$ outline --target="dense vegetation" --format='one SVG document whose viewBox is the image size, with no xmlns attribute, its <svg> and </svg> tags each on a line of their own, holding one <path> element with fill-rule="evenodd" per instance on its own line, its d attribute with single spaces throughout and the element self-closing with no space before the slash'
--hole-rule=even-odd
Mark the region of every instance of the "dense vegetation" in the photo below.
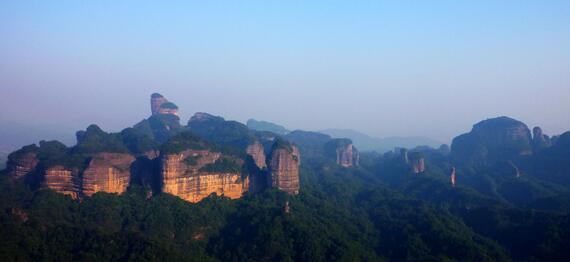
<svg viewBox="0 0 570 262">
<path fill-rule="evenodd" d="M 191 119 L 188 123 L 188 129 L 194 133 L 208 140 L 221 145 L 244 149 L 256 139 L 253 131 L 243 124 L 236 121 L 227 121 L 222 117 L 201 113 L 205 116 L 199 120 Z"/>
</svg>

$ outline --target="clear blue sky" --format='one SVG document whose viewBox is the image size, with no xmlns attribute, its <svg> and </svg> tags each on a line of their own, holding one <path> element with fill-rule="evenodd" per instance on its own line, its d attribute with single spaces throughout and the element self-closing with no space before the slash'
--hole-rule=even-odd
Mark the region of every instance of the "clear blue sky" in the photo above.
<svg viewBox="0 0 570 262">
<path fill-rule="evenodd" d="M 292 128 L 315 130 L 327 128 L 352 128 L 377 136 L 404 135 L 424 135 L 447 142 L 454 136 L 470 129 L 472 124 L 482 119 L 502 115 L 514 116 L 530 125 L 541 125 L 546 133 L 555 134 L 570 129 L 570 1 L 186 1 L 18 1 L 2 0 L 0 6 L 0 121 L 52 125 L 75 130 L 95 122 L 105 129 L 115 131 L 139 121 L 149 114 L 148 96 L 158 91 L 180 106 L 183 123 L 196 111 L 204 111 L 241 121 L 253 118 L 277 122 Z"/>
</svg>

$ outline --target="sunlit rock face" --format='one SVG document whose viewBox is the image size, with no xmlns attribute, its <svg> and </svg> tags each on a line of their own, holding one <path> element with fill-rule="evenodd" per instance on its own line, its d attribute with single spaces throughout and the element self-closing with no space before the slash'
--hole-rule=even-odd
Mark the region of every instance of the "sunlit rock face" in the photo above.
<svg viewBox="0 0 570 262">
<path fill-rule="evenodd" d="M 423 173 L 425 170 L 425 162 L 424 158 L 422 154 L 418 152 L 413 152 L 409 154 L 409 163 L 411 167 L 412 172 L 417 174 L 419 173 Z"/>
<path fill-rule="evenodd" d="M 275 187 L 289 194 L 294 195 L 298 194 L 300 186 L 299 181 L 299 176 L 300 154 L 297 147 L 288 143 L 288 142 L 278 139 L 273 146 L 269 161 L 270 181 L 270 186 Z"/>
<path fill-rule="evenodd" d="M 87 167 L 84 171 L 82 177 L 82 193 L 86 196 L 90 196 L 98 192 L 116 193 L 120 194 L 126 191 L 129 184 L 131 175 L 130 171 L 131 165 L 136 159 L 130 154 L 114 153 L 98 153 L 91 158 Z"/>
<path fill-rule="evenodd" d="M 244 176 L 237 170 L 228 171 L 220 170 L 215 170 L 209 171 L 207 165 L 216 163 L 216 161 L 222 161 L 223 155 L 218 152 L 212 152 L 208 150 L 195 150 L 189 149 L 176 154 L 168 154 L 161 156 L 161 167 L 162 191 L 179 197 L 187 201 L 194 202 L 198 202 L 213 193 L 234 199 L 239 198 L 249 189 L 249 178 Z M 237 159 L 230 159 L 240 166 L 243 165 L 243 160 Z"/>
<path fill-rule="evenodd" d="M 262 169 L 266 167 L 266 159 L 263 146 L 259 141 L 255 141 L 254 143 L 249 145 L 246 149 L 246 153 L 252 157 L 255 163 L 258 168 Z"/>
<path fill-rule="evenodd" d="M 456 183 L 456 168 L 454 167 L 452 167 L 450 173 L 450 183 L 452 187 L 455 187 Z"/>
<path fill-rule="evenodd" d="M 166 114 L 170 114 L 178 116 L 178 108 L 174 103 L 170 102 L 166 102 L 161 104 L 159 109 L 158 110 L 158 114 L 162 114 L 162 115 Z"/>
<path fill-rule="evenodd" d="M 532 154 L 531 139 L 531 134 L 529 128 L 522 122 L 506 117 L 497 117 L 499 118 L 488 119 L 475 124 L 470 132 L 454 138 L 451 148 L 451 156 L 455 161 L 474 164 L 479 163 L 486 163 L 512 159 L 518 156 Z"/>
<path fill-rule="evenodd" d="M 16 155 L 11 155 L 8 160 L 7 164 L 8 176 L 15 179 L 18 179 L 23 177 L 34 170 L 39 162 L 37 158 L 37 154 L 33 152 L 30 152 L 22 154 Z"/>
<path fill-rule="evenodd" d="M 81 182 L 79 176 L 79 171 L 75 169 L 66 168 L 58 165 L 48 168 L 45 172 L 44 177 L 43 186 L 51 189 L 59 193 L 65 194 L 70 196 L 75 199 L 79 198 L 81 195 Z"/>
<path fill-rule="evenodd" d="M 353 145 L 351 139 L 333 139 L 325 144 L 325 154 L 331 157 L 336 159 L 336 163 L 344 167 L 351 167 L 359 165 L 359 154 L 357 149 Z"/>
</svg>

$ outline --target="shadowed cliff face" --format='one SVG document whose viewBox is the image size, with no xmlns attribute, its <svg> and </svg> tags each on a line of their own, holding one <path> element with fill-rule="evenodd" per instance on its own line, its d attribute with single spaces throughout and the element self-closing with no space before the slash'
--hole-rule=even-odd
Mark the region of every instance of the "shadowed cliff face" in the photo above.
<svg viewBox="0 0 570 262">
<path fill-rule="evenodd" d="M 485 163 L 490 161 L 503 160 L 508 160 L 518 156 L 532 154 L 531 139 L 530 129 L 522 122 L 506 117 L 499 117 L 482 121 L 474 125 L 471 132 L 454 138 L 451 148 L 451 156 L 457 161 L 467 163 Z"/>
<path fill-rule="evenodd" d="M 167 102 L 169 101 L 160 94 L 156 93 L 155 93 L 151 95 L 151 102 L 150 100 L 151 106 L 151 114 L 154 115 L 158 114 L 159 112 L 159 110 L 162 104 Z"/>
<path fill-rule="evenodd" d="M 551 146 L 551 141 L 549 136 L 545 135 L 540 127 L 537 126 L 533 128 L 533 136 L 532 140 L 533 152 L 538 153 L 538 152 Z"/>
<path fill-rule="evenodd" d="M 241 166 L 244 164 L 242 160 L 227 158 L 218 152 L 212 152 L 208 150 L 194 150 L 190 149 L 174 154 L 166 154 L 162 156 L 161 163 L 162 191 L 179 197 L 187 201 L 193 202 L 197 202 L 213 193 L 231 198 L 240 198 L 249 188 L 249 178 L 241 175 Z M 224 160 L 226 165 L 222 167 Z"/>
<path fill-rule="evenodd" d="M 273 146 L 269 161 L 270 181 L 270 185 L 289 194 L 294 195 L 298 194 L 300 186 L 299 181 L 299 176 L 300 154 L 296 146 L 290 144 L 282 140 L 277 140 Z"/>
<path fill-rule="evenodd" d="M 18 155 L 10 156 L 7 165 L 8 171 L 8 175 L 13 178 L 18 179 L 23 177 L 29 173 L 34 171 L 39 161 L 35 152 L 29 152 Z"/>
<path fill-rule="evenodd" d="M 254 143 L 249 145 L 246 150 L 246 153 L 252 157 L 255 163 L 258 168 L 262 169 L 266 167 L 266 159 L 263 146 L 259 141 L 255 141 Z"/>
</svg>

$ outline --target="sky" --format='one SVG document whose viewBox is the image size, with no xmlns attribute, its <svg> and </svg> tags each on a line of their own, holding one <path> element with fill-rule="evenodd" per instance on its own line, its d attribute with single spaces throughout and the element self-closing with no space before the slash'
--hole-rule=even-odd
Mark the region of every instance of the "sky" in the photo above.
<svg viewBox="0 0 570 262">
<path fill-rule="evenodd" d="M 0 7 L 0 124 L 14 123 L 76 131 L 94 123 L 109 131 L 118 131 L 148 117 L 150 113 L 149 96 L 157 91 L 179 106 L 183 124 L 196 112 L 207 112 L 243 122 L 250 118 L 272 121 L 293 129 L 316 130 L 331 128 L 350 128 L 375 136 L 426 136 L 448 143 L 456 135 L 469 131 L 474 123 L 487 118 L 505 115 L 521 120 L 530 126 L 540 125 L 546 134 L 559 134 L 570 129 L 570 1 L 319 1 L 49 1 L 1 0 Z"/>
</svg>

